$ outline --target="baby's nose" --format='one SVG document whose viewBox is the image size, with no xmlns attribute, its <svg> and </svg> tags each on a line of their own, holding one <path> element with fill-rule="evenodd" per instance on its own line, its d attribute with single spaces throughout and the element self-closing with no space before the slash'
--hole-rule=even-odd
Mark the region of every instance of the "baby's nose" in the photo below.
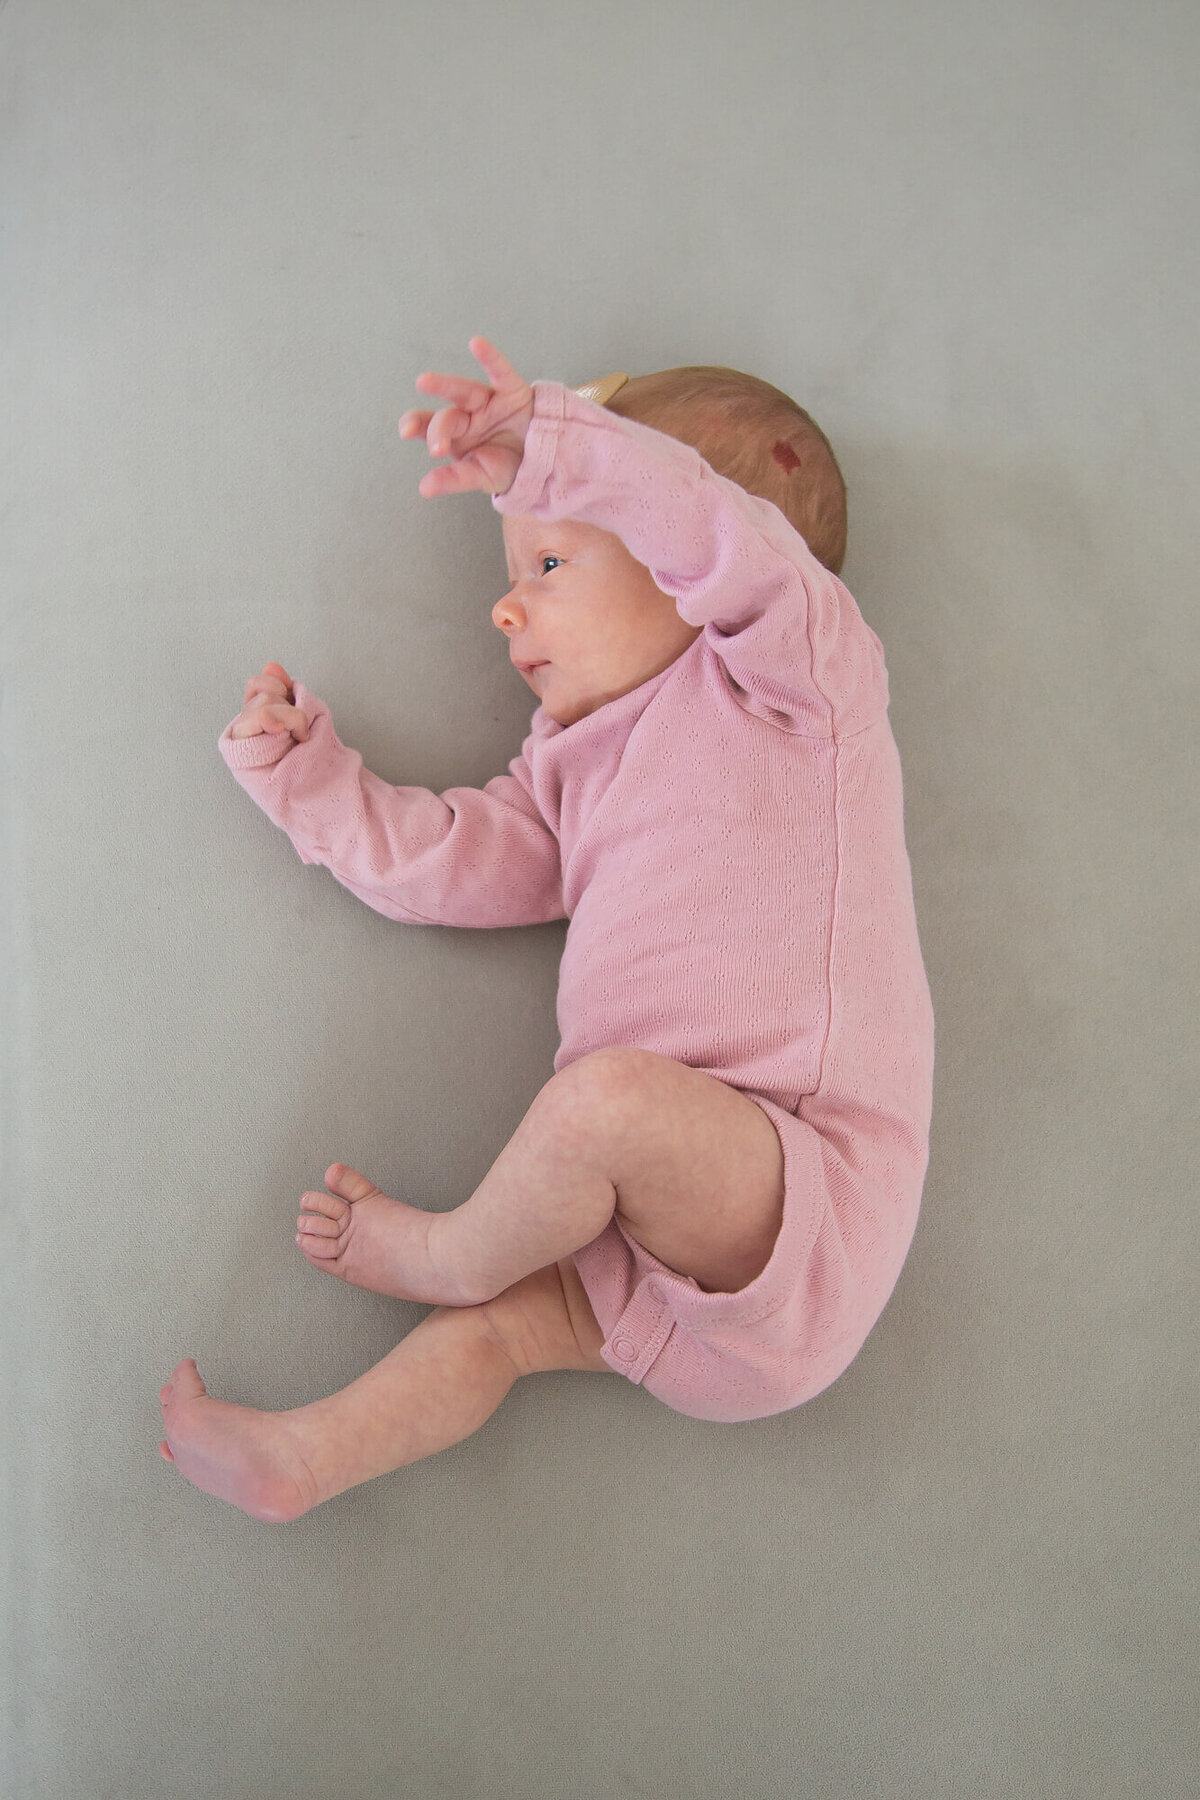
<svg viewBox="0 0 1200 1800">
<path fill-rule="evenodd" d="M 521 628 L 525 622 L 524 610 L 510 593 L 497 602 L 492 610 L 493 623 L 502 631 Z"/>
</svg>

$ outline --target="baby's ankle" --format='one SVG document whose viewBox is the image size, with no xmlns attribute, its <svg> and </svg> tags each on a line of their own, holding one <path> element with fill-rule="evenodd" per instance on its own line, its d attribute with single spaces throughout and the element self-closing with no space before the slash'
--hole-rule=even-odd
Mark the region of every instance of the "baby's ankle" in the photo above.
<svg viewBox="0 0 1200 1800">
<path fill-rule="evenodd" d="M 461 1242 L 455 1244 L 453 1239 L 462 1235 L 452 1223 L 453 1214 L 429 1213 L 427 1217 L 424 1245 L 424 1257 L 428 1267 L 431 1289 L 436 1288 L 439 1297 L 436 1303 L 459 1307 L 480 1305 L 495 1297 L 503 1284 L 489 1283 L 487 1276 L 464 1269 Z"/>
</svg>

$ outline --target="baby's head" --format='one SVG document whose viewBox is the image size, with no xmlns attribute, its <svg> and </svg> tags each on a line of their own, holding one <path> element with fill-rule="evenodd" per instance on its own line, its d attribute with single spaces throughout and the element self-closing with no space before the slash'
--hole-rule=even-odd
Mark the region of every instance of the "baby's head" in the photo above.
<svg viewBox="0 0 1200 1800">
<path fill-rule="evenodd" d="M 760 379 L 727 367 L 685 366 L 625 380 L 604 402 L 609 410 L 657 429 L 696 448 L 715 471 L 778 507 L 820 561 L 834 573 L 840 573 L 845 555 L 847 528 L 846 488 L 831 446 L 813 419 L 781 390 Z"/>
<path fill-rule="evenodd" d="M 528 515 L 505 515 L 502 525 L 511 589 L 493 609 L 493 621 L 510 640 L 510 655 L 553 719 L 566 727 L 648 680 L 674 662 L 701 632 L 678 615 L 673 597 L 663 593 L 615 534 L 576 520 L 547 524 Z M 845 487 L 831 448 L 816 423 L 784 393 L 758 378 L 721 367 L 686 366 L 625 380 L 612 377 L 591 394 L 621 416 L 636 420 L 692 445 L 716 471 L 776 505 L 823 563 L 836 573 L 842 566 L 846 537 Z"/>
</svg>

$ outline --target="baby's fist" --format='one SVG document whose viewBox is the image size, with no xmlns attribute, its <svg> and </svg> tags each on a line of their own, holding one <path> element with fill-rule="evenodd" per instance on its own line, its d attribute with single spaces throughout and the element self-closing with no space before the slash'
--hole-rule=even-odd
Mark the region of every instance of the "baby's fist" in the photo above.
<svg viewBox="0 0 1200 1800">
<path fill-rule="evenodd" d="M 229 728 L 230 737 L 236 739 L 267 733 L 291 732 L 296 741 L 305 742 L 309 736 L 307 715 L 294 704 L 294 693 L 291 679 L 281 665 L 272 661 L 266 665 L 260 675 L 250 678 L 246 684 L 242 712 Z"/>
</svg>

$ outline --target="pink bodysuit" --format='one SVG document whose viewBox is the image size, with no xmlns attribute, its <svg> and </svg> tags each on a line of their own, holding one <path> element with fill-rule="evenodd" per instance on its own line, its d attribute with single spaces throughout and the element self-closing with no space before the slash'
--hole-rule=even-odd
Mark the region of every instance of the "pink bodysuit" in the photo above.
<svg viewBox="0 0 1200 1800">
<path fill-rule="evenodd" d="M 784 1220 L 767 1268 L 737 1293 L 712 1293 L 655 1259 L 614 1220 L 573 1258 L 605 1335 L 604 1360 L 676 1410 L 704 1420 L 746 1420 L 793 1408 L 835 1380 L 857 1353 L 892 1290 L 913 1234 L 928 1159 L 934 1020 L 918 939 L 882 648 L 844 585 L 818 562 L 778 508 L 720 476 L 689 446 L 547 381 L 534 383 L 534 414 L 514 485 L 492 501 L 497 512 L 582 520 L 616 533 L 701 634 L 667 669 L 565 729 L 539 709 L 509 775 L 443 792 L 384 783 L 338 740 L 327 707 L 297 680 L 294 700 L 310 721 L 307 743 L 282 734 L 219 740 L 233 774 L 308 862 L 319 862 L 372 908 L 398 921 L 495 928 L 569 919 L 559 981 L 557 1070 L 601 1046 L 634 1045 L 666 1055 L 742 1089 L 776 1124 L 786 1163 Z"/>
</svg>

